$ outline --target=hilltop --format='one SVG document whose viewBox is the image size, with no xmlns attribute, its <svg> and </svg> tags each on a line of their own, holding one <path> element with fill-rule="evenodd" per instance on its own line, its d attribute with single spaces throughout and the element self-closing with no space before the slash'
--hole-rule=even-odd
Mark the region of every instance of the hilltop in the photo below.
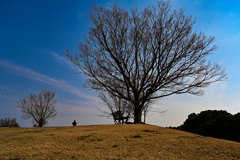
<svg viewBox="0 0 240 160">
<path fill-rule="evenodd" d="M 240 159 L 240 143 L 231 141 L 202 136 L 190 133 L 172 129 L 164 128 L 156 126 L 140 124 L 127 124 L 125 125 L 96 125 L 88 126 L 66 127 L 25 128 L 0 128 L 0 159 L 65 159 L 130 159 L 201 159 Z"/>
</svg>

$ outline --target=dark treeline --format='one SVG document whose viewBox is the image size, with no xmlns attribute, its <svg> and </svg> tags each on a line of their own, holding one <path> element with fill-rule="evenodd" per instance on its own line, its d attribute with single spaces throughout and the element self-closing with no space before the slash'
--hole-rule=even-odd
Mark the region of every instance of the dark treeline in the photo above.
<svg viewBox="0 0 240 160">
<path fill-rule="evenodd" d="M 182 125 L 176 128 L 181 130 L 198 134 L 205 136 L 209 136 L 217 138 L 219 138 L 236 141 L 240 142 L 240 113 L 233 115 L 232 114 L 222 110 L 205 110 L 207 111 L 203 111 L 199 114 L 191 113 Z"/>
<path fill-rule="evenodd" d="M 16 120 L 16 118 L 12 118 L 12 119 L 9 117 L 4 118 L 6 119 L 1 118 L 3 119 L 0 119 L 0 127 L 20 127 Z"/>
</svg>

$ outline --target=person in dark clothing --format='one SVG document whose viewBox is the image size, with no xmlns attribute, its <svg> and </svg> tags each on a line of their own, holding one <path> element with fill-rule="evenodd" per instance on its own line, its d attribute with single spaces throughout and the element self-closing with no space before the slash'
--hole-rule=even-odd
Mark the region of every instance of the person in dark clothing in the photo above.
<svg viewBox="0 0 240 160">
<path fill-rule="evenodd" d="M 72 122 L 73 126 L 76 126 L 77 124 L 76 120 L 75 120 Z"/>
</svg>

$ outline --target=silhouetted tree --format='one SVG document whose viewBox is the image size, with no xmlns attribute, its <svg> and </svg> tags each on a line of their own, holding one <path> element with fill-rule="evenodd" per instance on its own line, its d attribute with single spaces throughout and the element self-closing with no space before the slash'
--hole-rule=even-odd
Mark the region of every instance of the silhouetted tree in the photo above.
<svg viewBox="0 0 240 160">
<path fill-rule="evenodd" d="M 6 119 L 1 118 L 3 119 L 0 119 L 0 127 L 20 127 L 16 120 L 16 118 L 12 118 L 12 119 L 9 117 L 4 118 Z"/>
<path fill-rule="evenodd" d="M 157 5 L 146 7 L 143 11 L 133 10 L 129 12 L 122 9 L 115 4 L 109 8 L 99 7 L 94 4 L 89 13 L 89 20 L 93 25 L 90 29 L 88 37 L 85 37 L 85 43 L 79 43 L 78 47 L 80 52 L 73 55 L 66 50 L 66 55 L 68 59 L 88 77 L 85 86 L 101 92 L 107 92 L 115 96 L 128 101 L 132 103 L 134 120 L 135 123 L 140 123 L 144 109 L 149 101 L 161 98 L 175 94 L 183 94 L 187 93 L 195 95 L 203 95 L 204 88 L 217 81 L 225 80 L 226 76 L 224 71 L 218 63 L 213 65 L 205 59 L 208 55 L 213 54 L 217 47 L 213 45 L 214 37 L 208 37 L 201 33 L 193 32 L 193 25 L 197 22 L 190 17 L 184 16 L 184 10 L 175 11 L 171 11 L 171 7 L 170 2 L 159 1 Z"/>
<path fill-rule="evenodd" d="M 40 127 L 44 126 L 49 118 L 54 118 L 57 114 L 56 107 L 56 103 L 57 101 L 55 97 L 55 92 L 53 91 L 42 89 L 39 95 L 33 94 L 28 95 L 27 98 L 20 99 L 20 100 L 21 101 L 17 102 L 17 106 L 21 111 L 23 113 L 22 118 L 25 119 L 29 119 L 31 118 L 34 124 L 36 124 Z"/>
<path fill-rule="evenodd" d="M 211 136 L 213 137 L 227 139 L 236 141 L 240 141 L 240 136 L 239 138 L 240 132 L 240 113 L 233 115 L 225 111 L 219 110 L 221 111 L 215 110 L 206 110 L 208 111 L 203 111 L 198 114 L 193 113 L 188 116 L 188 117 L 183 124 L 183 125 L 179 126 L 178 129 L 198 134 L 206 136 Z"/>
<path fill-rule="evenodd" d="M 230 126 L 229 131 L 229 132 L 232 133 L 227 136 L 231 137 L 232 140 L 239 141 L 240 143 L 240 113 L 238 113 L 234 115 L 231 122 L 231 128 Z"/>
<path fill-rule="evenodd" d="M 191 132 L 191 129 L 192 131 L 194 127 L 197 126 L 198 120 L 195 118 L 197 118 L 197 114 L 193 113 L 192 112 L 189 116 L 188 114 L 188 117 L 185 121 L 183 125 L 180 126 L 180 129 Z"/>
</svg>

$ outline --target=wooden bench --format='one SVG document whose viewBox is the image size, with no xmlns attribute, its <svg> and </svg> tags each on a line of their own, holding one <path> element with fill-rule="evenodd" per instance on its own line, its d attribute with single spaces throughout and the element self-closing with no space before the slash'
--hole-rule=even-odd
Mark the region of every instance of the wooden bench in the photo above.
<svg viewBox="0 0 240 160">
<path fill-rule="evenodd" d="M 114 123 L 117 124 L 126 124 L 128 122 L 129 116 L 125 117 L 123 115 L 121 112 L 122 111 L 117 111 L 112 113 L 114 119 Z"/>
</svg>

